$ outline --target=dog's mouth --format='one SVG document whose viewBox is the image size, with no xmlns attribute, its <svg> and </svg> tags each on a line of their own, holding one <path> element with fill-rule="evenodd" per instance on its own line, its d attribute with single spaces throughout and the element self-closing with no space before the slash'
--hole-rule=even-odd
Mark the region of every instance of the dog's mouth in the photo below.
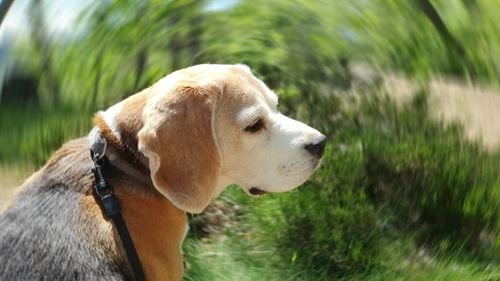
<svg viewBox="0 0 500 281">
<path fill-rule="evenodd" d="M 263 195 L 263 194 L 267 193 L 267 192 L 261 189 L 256 187 L 253 187 L 249 189 L 249 193 L 252 195 L 257 196 Z"/>
</svg>

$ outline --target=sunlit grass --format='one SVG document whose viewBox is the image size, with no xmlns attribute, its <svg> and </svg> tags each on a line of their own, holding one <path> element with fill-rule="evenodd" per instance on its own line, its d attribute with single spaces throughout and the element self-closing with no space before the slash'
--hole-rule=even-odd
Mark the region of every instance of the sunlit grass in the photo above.
<svg viewBox="0 0 500 281">
<path fill-rule="evenodd" d="M 385 259 L 380 261 L 381 265 L 377 269 L 337 278 L 327 274 L 311 274 L 291 261 L 281 261 L 279 255 L 273 247 L 259 245 L 252 241 L 240 242 L 241 237 L 224 234 L 218 234 L 210 239 L 200 240 L 192 238 L 186 240 L 184 247 L 186 254 L 186 274 L 183 280 L 190 281 L 220 281 L 231 281 L 235 280 L 250 281 L 265 281 L 269 280 L 278 281 L 329 281 L 333 280 L 354 281 L 386 281 L 390 280 L 405 281 L 424 281 L 429 280 L 438 281 L 490 281 L 500 279 L 500 268 L 498 263 L 484 264 L 470 260 L 458 253 L 438 256 L 434 256 L 425 250 L 415 248 L 408 239 L 403 246 L 399 243 L 386 246 L 383 252 Z"/>
</svg>

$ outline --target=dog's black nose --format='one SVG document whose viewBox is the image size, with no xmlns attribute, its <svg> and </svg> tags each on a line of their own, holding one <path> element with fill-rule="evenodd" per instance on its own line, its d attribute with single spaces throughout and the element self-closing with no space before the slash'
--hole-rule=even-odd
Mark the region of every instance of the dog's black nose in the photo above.
<svg viewBox="0 0 500 281">
<path fill-rule="evenodd" d="M 305 149 L 313 155 L 320 157 L 323 155 L 327 138 L 325 136 L 321 136 L 321 137 L 317 139 L 311 143 L 305 145 Z"/>
</svg>

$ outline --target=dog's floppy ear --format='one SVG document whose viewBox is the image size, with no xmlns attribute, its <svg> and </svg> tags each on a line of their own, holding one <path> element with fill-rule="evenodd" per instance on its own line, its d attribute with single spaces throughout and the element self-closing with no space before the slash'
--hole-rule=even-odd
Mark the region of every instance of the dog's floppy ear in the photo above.
<svg viewBox="0 0 500 281">
<path fill-rule="evenodd" d="M 157 94 L 146 107 L 145 113 L 145 123 L 138 135 L 138 143 L 139 149 L 149 160 L 149 164 L 152 181 L 156 188 L 178 208 L 191 213 L 201 213 L 210 202 L 215 192 L 221 161 L 213 127 L 213 118 L 216 102 L 220 92 L 216 87 L 204 87 L 189 85 L 185 86 L 179 86 L 167 93 Z"/>
</svg>

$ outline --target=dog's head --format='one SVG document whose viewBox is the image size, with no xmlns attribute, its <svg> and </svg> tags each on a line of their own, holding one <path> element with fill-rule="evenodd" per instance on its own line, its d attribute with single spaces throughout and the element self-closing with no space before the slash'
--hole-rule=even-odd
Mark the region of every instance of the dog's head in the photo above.
<svg viewBox="0 0 500 281">
<path fill-rule="evenodd" d="M 118 124 L 120 120 L 132 120 L 122 116 L 135 113 L 126 110 L 127 100 L 102 113 L 110 128 L 120 137 L 120 131 L 137 123 L 139 127 L 137 137 L 139 151 L 147 157 L 151 176 L 155 188 L 180 209 L 194 213 L 199 213 L 230 184 L 237 184 L 250 195 L 257 195 L 267 192 L 281 192 L 288 191 L 302 184 L 313 172 L 318 165 L 324 150 L 326 138 L 316 130 L 302 123 L 282 115 L 277 109 L 278 98 L 264 83 L 255 77 L 246 65 L 197 65 L 170 74 L 140 94 L 142 98 L 132 98 L 133 102 L 141 105 L 141 116 L 136 117 L 141 122 L 127 122 L 132 124 Z"/>
</svg>

